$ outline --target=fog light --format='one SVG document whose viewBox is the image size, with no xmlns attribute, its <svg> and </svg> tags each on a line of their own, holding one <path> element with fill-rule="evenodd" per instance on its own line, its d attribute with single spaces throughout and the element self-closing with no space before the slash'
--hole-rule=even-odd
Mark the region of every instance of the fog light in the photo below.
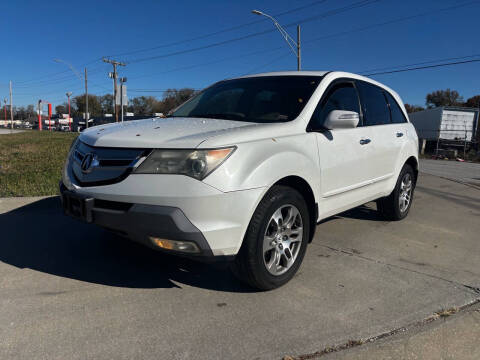
<svg viewBox="0 0 480 360">
<path fill-rule="evenodd" d="M 196 244 L 192 242 L 186 241 L 179 241 L 160 238 L 154 237 L 149 237 L 150 241 L 156 246 L 163 249 L 191 253 L 197 253 L 201 251 Z"/>
</svg>

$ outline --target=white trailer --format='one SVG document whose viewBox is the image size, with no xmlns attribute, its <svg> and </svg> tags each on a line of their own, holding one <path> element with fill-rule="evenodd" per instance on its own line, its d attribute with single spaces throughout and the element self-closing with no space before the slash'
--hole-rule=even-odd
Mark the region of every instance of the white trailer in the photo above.
<svg viewBox="0 0 480 360">
<path fill-rule="evenodd" d="M 476 131 L 478 124 L 479 113 L 478 109 L 471 108 L 451 107 L 438 107 L 409 114 L 410 120 L 415 127 L 419 138 L 429 141 L 447 140 L 452 141 L 475 142 Z"/>
</svg>

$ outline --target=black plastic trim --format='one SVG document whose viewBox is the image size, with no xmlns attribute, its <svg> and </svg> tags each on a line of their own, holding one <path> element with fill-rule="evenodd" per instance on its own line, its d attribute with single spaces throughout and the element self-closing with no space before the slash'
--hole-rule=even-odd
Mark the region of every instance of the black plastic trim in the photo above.
<svg viewBox="0 0 480 360">
<path fill-rule="evenodd" d="M 214 256 L 209 244 L 200 230 L 194 226 L 182 211 L 181 209 L 174 207 L 155 205 L 124 203 L 123 209 L 129 208 L 125 211 L 121 211 L 97 207 L 94 204 L 100 200 L 81 195 L 67 189 L 61 181 L 60 184 L 60 190 L 64 211 L 70 198 L 82 198 L 90 204 L 92 204 L 90 222 L 155 249 L 174 254 L 188 257 L 201 259 L 205 261 L 217 261 L 228 257 L 220 257 Z M 150 236 L 174 240 L 194 242 L 201 251 L 198 253 L 184 253 L 159 249 L 152 244 L 149 238 Z M 121 202 L 115 202 L 117 207 L 122 207 Z M 79 219 L 87 222 L 87 219 Z"/>
</svg>

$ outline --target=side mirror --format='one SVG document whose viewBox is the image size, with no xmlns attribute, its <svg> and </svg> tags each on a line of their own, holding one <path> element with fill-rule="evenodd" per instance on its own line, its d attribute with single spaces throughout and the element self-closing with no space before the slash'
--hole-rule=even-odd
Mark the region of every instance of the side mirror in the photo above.
<svg viewBox="0 0 480 360">
<path fill-rule="evenodd" d="M 359 120 L 359 115 L 357 112 L 342 110 L 332 110 L 328 115 L 323 125 L 327 129 L 331 130 L 335 129 L 354 128 L 358 126 Z"/>
</svg>

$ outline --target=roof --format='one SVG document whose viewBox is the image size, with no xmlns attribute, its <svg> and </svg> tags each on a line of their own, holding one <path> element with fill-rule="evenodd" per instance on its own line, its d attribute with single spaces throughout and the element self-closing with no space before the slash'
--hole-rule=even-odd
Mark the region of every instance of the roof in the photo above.
<svg viewBox="0 0 480 360">
<path fill-rule="evenodd" d="M 281 71 L 279 72 L 272 72 L 256 74 L 251 74 L 239 77 L 240 78 L 244 78 L 270 76 L 322 76 L 326 75 L 329 71 Z"/>
</svg>

